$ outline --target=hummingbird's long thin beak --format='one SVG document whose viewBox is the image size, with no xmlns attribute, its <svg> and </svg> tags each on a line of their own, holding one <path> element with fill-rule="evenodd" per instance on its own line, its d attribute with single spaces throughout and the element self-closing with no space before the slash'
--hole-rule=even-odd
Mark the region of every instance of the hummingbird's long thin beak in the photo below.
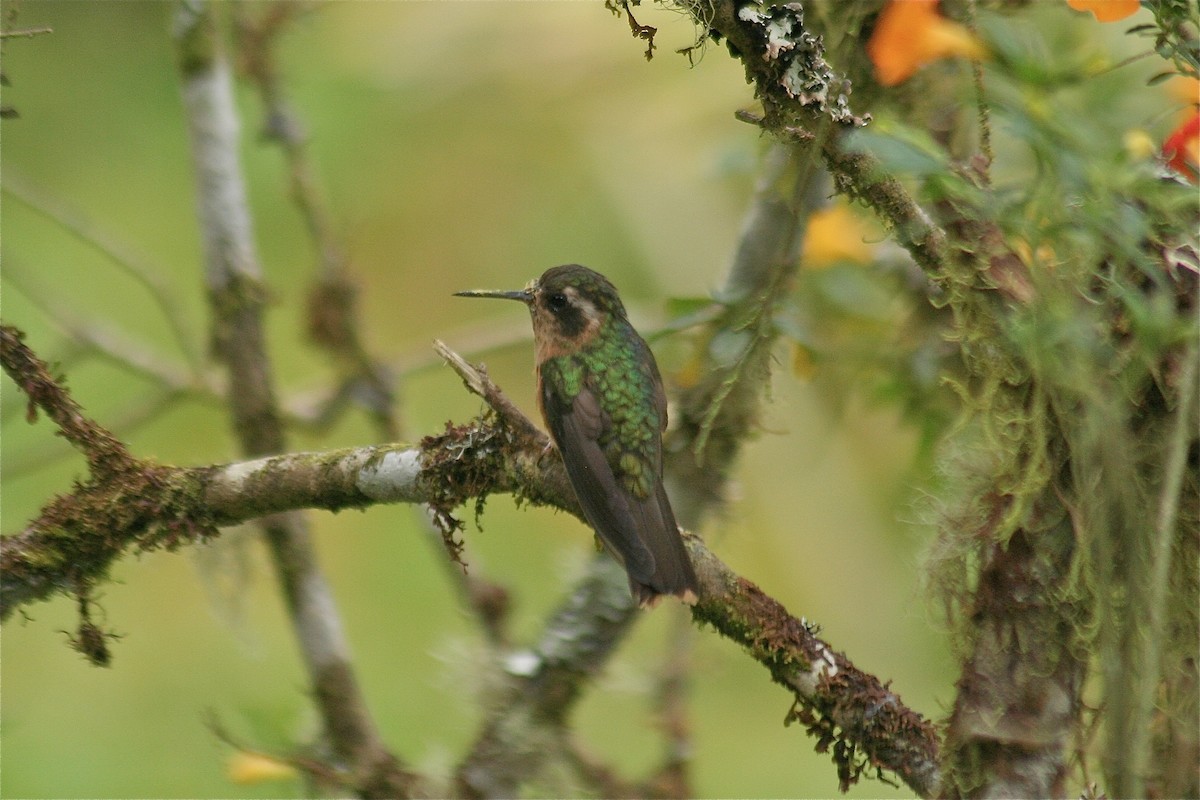
<svg viewBox="0 0 1200 800">
<path fill-rule="evenodd" d="M 507 291 L 499 290 L 469 290 L 454 293 L 454 296 L 469 297 L 495 298 L 516 300 L 527 303 L 532 299 L 532 293 L 526 289 L 524 290 L 511 290 Z"/>
</svg>

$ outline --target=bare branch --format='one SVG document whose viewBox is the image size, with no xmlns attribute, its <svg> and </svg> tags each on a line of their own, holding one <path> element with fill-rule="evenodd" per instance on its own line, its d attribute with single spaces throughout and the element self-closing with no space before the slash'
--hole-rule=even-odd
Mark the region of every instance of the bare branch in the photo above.
<svg viewBox="0 0 1200 800">
<path fill-rule="evenodd" d="M 282 452 L 287 448 L 281 417 L 276 403 L 262 322 L 263 290 L 251 229 L 251 222 L 238 153 L 238 121 L 229 66 L 220 49 L 211 7 L 204 2 L 183 0 L 175 19 L 176 48 L 197 183 L 197 195 L 205 254 L 205 277 L 213 310 L 213 339 L 217 352 L 228 368 L 230 381 L 229 403 L 235 430 L 245 454 L 253 456 Z M 407 796 L 413 789 L 413 779 L 385 747 L 368 710 L 351 665 L 351 657 L 334 597 L 317 563 L 306 519 L 297 513 L 268 517 L 262 524 L 322 718 L 336 758 L 349 762 L 356 790 L 365 797 Z"/>
<path fill-rule="evenodd" d="M 263 139 L 279 144 L 288 167 L 290 193 L 318 254 L 318 274 L 308 294 L 308 334 L 313 343 L 327 351 L 340 374 L 336 396 L 347 398 L 366 408 L 385 440 L 394 441 L 402 434 L 395 410 L 394 379 L 382 362 L 369 355 L 359 333 L 357 296 L 358 288 L 352 279 L 346 254 L 336 235 L 308 153 L 308 137 L 300 120 L 286 97 L 272 51 L 290 21 L 306 7 L 298 2 L 278 2 L 268 5 L 254 21 L 243 5 L 234 6 L 241 67 L 259 92 L 265 115 Z"/>
</svg>

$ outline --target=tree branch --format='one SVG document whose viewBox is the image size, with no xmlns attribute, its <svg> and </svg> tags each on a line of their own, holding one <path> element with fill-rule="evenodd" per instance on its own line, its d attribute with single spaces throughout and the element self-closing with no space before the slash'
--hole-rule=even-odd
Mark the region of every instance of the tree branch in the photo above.
<svg viewBox="0 0 1200 800">
<path fill-rule="evenodd" d="M 60 383 L 51 375 L 47 366 L 24 343 L 24 334 L 15 328 L 7 325 L 0 325 L 0 359 L 6 372 L 30 400 L 26 418 L 31 422 L 36 420 L 38 409 L 45 413 L 58 428 L 60 435 L 85 456 L 90 470 L 97 479 L 128 471 L 136 464 L 124 444 L 101 426 L 88 417 Z"/>
<path fill-rule="evenodd" d="M 693 362 L 682 370 L 702 377 L 682 380 L 672 430 L 665 445 L 666 477 L 681 525 L 695 527 L 721 501 L 727 476 L 756 422 L 770 374 L 771 351 L 779 336 L 772 318 L 781 299 L 788 292 L 799 269 L 799 256 L 808 216 L 824 203 L 825 176 L 810 157 L 812 145 L 778 142 L 765 154 L 754 197 L 743 221 L 742 230 L 726 282 L 718 293 L 719 311 L 698 338 Z"/>
<path fill-rule="evenodd" d="M 548 504 L 584 518 L 559 459 L 546 456 L 542 435 L 483 374 L 457 358 L 454 365 L 483 397 L 494 399 L 495 420 L 478 420 L 427 438 L 417 446 L 392 445 L 276 456 L 227 465 L 197 468 L 159 467 L 161 482 L 140 500 L 145 507 L 169 509 L 176 519 L 205 520 L 211 525 L 227 525 L 304 508 L 362 508 L 376 503 L 411 502 L 447 509 L 497 493 L 511 493 L 537 504 Z M 922 797 L 937 793 L 936 742 L 932 726 L 874 677 L 860 671 L 754 585 L 734 573 L 693 534 L 684 537 L 700 583 L 700 600 L 692 616 L 743 647 L 770 671 L 772 679 L 792 692 L 796 708 L 792 716 L 832 746 L 840 769 L 852 777 L 867 766 L 894 771 Z M 548 624 L 533 668 L 526 670 L 523 688 L 536 702 L 519 704 L 531 717 L 545 712 L 561 722 L 569 706 L 561 697 L 580 691 L 580 664 L 600 664 L 632 618 L 623 608 L 630 603 L 619 568 L 588 577 L 596 585 L 573 595 Z M 78 530 L 90 524 L 86 516 L 55 528 L 42 516 L 20 534 L 0 539 L 0 617 L 6 618 L 16 608 L 67 589 L 74 576 L 71 560 L 61 557 L 77 545 Z M 164 520 L 142 517 L 123 526 L 106 527 L 101 543 L 107 565 L 129 548 L 163 546 L 158 539 L 146 540 L 146 532 Z M 608 637 L 582 637 L 572 614 L 588 618 L 587 631 L 597 616 L 608 620 Z M 201 535 L 183 531 L 173 542 L 177 545 L 196 541 Z M 102 495 L 97 502 L 129 504 L 129 497 Z M 607 598 L 608 614 L 597 614 L 597 595 Z M 57 572 L 44 568 L 50 555 L 60 556 Z M 471 790 L 488 796 L 499 783 Z M 472 775 L 467 760 L 459 777 Z M 501 739 L 501 752 L 509 753 L 508 743 Z M 513 776 L 527 774 L 517 764 Z M 492 772 L 489 782 L 503 779 Z"/>
<path fill-rule="evenodd" d="M 351 399 L 366 408 L 385 440 L 394 441 L 402 434 L 395 412 L 396 398 L 392 379 L 384 365 L 369 354 L 358 332 L 357 286 L 353 282 L 346 253 L 333 231 L 333 225 L 308 154 L 308 134 L 287 99 L 272 51 L 286 25 L 305 9 L 297 2 L 275 2 L 266 7 L 254 21 L 244 5 L 235 5 L 235 21 L 239 44 L 239 60 L 243 70 L 258 90 L 264 112 L 263 139 L 279 144 L 287 164 L 290 194 L 318 254 L 318 271 L 308 296 L 308 333 L 313 342 L 328 353 L 340 376 L 330 403 Z"/>
<path fill-rule="evenodd" d="M 790 615 L 784 607 L 748 580 L 737 575 L 692 536 L 686 542 L 701 585 L 700 601 L 692 611 L 695 621 L 712 625 L 720 634 L 742 645 L 750 655 L 768 669 L 772 680 L 792 692 L 796 703 L 786 722 L 800 721 L 817 740 L 818 752 L 831 747 L 843 792 L 868 768 L 895 772 L 920 797 L 934 797 L 939 790 L 938 740 L 932 725 L 916 712 L 904 706 L 899 697 L 875 677 L 857 669 L 845 655 L 836 652 L 815 634 L 815 627 Z"/>
<path fill-rule="evenodd" d="M 1061 797 L 1066 795 L 1067 756 L 1077 717 L 1085 663 L 1067 648 L 1073 638 L 1072 623 L 1053 592 L 1068 580 L 1072 532 L 1069 520 L 1060 519 L 1057 524 L 1037 532 L 1018 530 L 1006 543 L 989 546 L 970 613 L 977 622 L 972 650 L 964 665 L 944 747 L 946 762 L 956 776 L 955 796 L 966 796 L 984 786 L 996 797 Z M 1056 558 L 1050 559 L 1043 553 L 1048 545 L 1056 549 Z"/>
<path fill-rule="evenodd" d="M 275 397 L 262 322 L 263 288 L 251 231 L 251 219 L 238 154 L 238 121 L 229 66 L 221 51 L 210 6 L 197 0 L 186 0 L 179 5 L 175 28 L 176 48 L 197 183 L 197 196 L 205 255 L 205 277 L 214 314 L 212 336 L 218 355 L 228 367 L 231 390 L 228 397 L 235 431 L 246 455 L 261 455 L 286 451 L 284 429 Z M 333 595 L 317 563 L 306 518 L 296 513 L 267 517 L 261 523 L 335 759 L 349 763 L 357 792 L 368 797 L 407 796 L 412 790 L 413 780 L 384 745 L 361 694 Z"/>
</svg>

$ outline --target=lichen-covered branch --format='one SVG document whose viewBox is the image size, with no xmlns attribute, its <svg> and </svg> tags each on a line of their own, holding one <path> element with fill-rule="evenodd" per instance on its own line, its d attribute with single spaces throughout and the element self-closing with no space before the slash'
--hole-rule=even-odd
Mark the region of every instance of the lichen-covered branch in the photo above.
<svg viewBox="0 0 1200 800">
<path fill-rule="evenodd" d="M 869 121 L 870 115 L 854 114 L 849 97 L 852 88 L 849 80 L 827 61 L 823 40 L 806 24 L 804 3 L 795 2 L 774 5 L 732 0 L 677 0 L 674 4 L 685 9 L 710 36 L 724 37 L 732 54 L 741 59 L 772 124 L 791 124 L 800 114 L 815 125 L 862 126 Z"/>
<path fill-rule="evenodd" d="M 228 399 L 234 429 L 245 455 L 256 456 L 286 451 L 286 436 L 275 396 L 262 319 L 265 293 L 255 251 L 245 186 L 239 159 L 238 119 L 229 64 L 222 51 L 211 6 L 198 0 L 184 0 L 178 7 L 174 30 L 176 51 L 197 186 L 197 200 L 205 258 L 205 280 L 213 313 L 213 340 L 217 354 L 227 368 L 231 387 Z M 357 681 L 334 597 L 317 563 L 306 518 L 296 513 L 267 516 L 261 524 L 334 757 L 349 764 L 355 790 L 365 797 L 407 796 L 412 790 L 412 778 L 385 747 L 368 710 Z"/>
<path fill-rule="evenodd" d="M 849 112 L 850 83 L 826 62 L 823 41 L 806 27 L 804 3 L 790 3 L 764 10 L 730 0 L 682 1 L 678 2 L 714 35 L 724 38 L 743 65 L 766 112 L 760 116 L 743 111 L 738 115 L 772 133 L 780 141 L 812 146 L 809 157 L 823 161 L 837 191 L 865 204 L 888 226 L 898 242 L 933 281 L 941 283 L 950 276 L 949 264 L 963 252 L 954 248 L 936 215 L 916 202 L 912 194 L 869 153 L 847 148 L 845 133 L 868 122 L 870 117 Z M 956 239 L 964 243 L 972 258 L 985 265 L 990 285 L 1010 298 L 1027 303 L 1031 289 L 1021 264 L 998 238 L 996 228 L 977 222 Z M 952 224 L 963 220 L 964 215 L 956 212 L 944 215 Z M 862 9 L 847 3 L 847 14 L 862 14 Z"/>
<path fill-rule="evenodd" d="M 565 476 L 540 457 L 545 442 L 528 436 L 537 429 L 523 417 L 520 430 L 479 421 L 426 438 L 420 445 L 394 444 L 272 456 L 222 466 L 172 467 L 134 458 L 113 435 L 86 417 L 61 383 L 23 342 L 20 331 L 0 325 L 0 360 L 19 386 L 35 391 L 38 406 L 87 452 L 98 443 L 100 455 L 91 456 L 106 465 L 119 452 L 119 469 L 103 469 L 98 477 L 51 501 L 22 531 L 0 538 L 0 620 L 23 606 L 76 590 L 76 583 L 102 580 L 113 561 L 132 550 L 149 550 L 197 543 L 215 533 L 217 528 L 310 508 L 334 511 L 397 502 L 433 504 L 448 511 L 469 500 L 495 492 L 520 492 L 533 501 L 563 503 L 572 497 Z"/>
<path fill-rule="evenodd" d="M 792 692 L 796 704 L 787 721 L 801 723 L 818 741 L 818 750 L 832 749 L 843 791 L 863 773 L 870 770 L 894 771 L 919 797 L 936 797 L 940 788 L 938 740 L 932 725 L 915 711 L 904 706 L 898 695 L 875 677 L 856 668 L 845 655 L 836 652 L 816 635 L 814 626 L 794 617 L 780 604 L 749 581 L 735 574 L 692 536 L 686 540 L 703 592 L 692 614 L 698 622 L 710 624 L 724 636 L 742 645 L 754 658 L 769 670 L 772 680 Z"/>
<path fill-rule="evenodd" d="M 458 368 L 483 396 L 495 398 L 495 418 L 453 427 L 414 446 L 392 445 L 270 457 L 235 464 L 195 468 L 159 467 L 159 483 L 147 486 L 137 499 L 115 493 L 99 495 L 96 503 L 169 510 L 175 520 L 205 520 L 204 536 L 219 526 L 306 508 L 345 509 L 394 502 L 422 503 L 448 510 L 495 493 L 514 493 L 533 503 L 552 505 L 583 518 L 560 461 L 545 455 L 543 435 L 507 401 L 486 376 L 458 359 Z M 794 715 L 832 747 L 840 769 L 852 777 L 866 766 L 892 770 L 924 797 L 933 794 L 937 787 L 936 744 L 932 727 L 875 678 L 861 672 L 769 597 L 725 566 L 698 538 L 688 535 L 685 540 L 701 582 L 701 601 L 692 616 L 739 644 L 768 668 L 773 679 L 791 691 L 798 705 Z M 5 617 L 19 607 L 69 589 L 74 570 L 84 570 L 92 580 L 102 578 L 106 567 L 128 549 L 193 543 L 202 535 L 185 530 L 171 540 L 146 539 L 147 532 L 164 522 L 148 514 L 127 520 L 99 519 L 91 529 L 86 514 L 54 528 L 54 520 L 38 518 L 21 533 L 0 540 L 0 611 Z M 588 579 L 599 584 L 568 599 L 548 624 L 532 663 L 521 670 L 523 700 L 495 724 L 515 726 L 518 711 L 537 721 L 542 733 L 558 730 L 585 677 L 575 674 L 587 664 L 599 666 L 631 620 L 624 607 L 630 601 L 619 569 L 614 580 L 601 571 Z M 500 752 L 512 757 L 512 742 L 499 731 L 485 736 L 476 750 L 489 769 L 482 779 L 466 761 L 459 777 L 464 793 L 481 796 L 503 794 L 529 774 L 523 765 L 510 762 L 511 774 L 497 773 L 484 745 L 495 742 Z M 81 536 L 95 541 L 101 555 L 94 562 L 69 559 Z M 596 617 L 607 620 L 608 636 L 595 636 Z M 607 614 L 597 614 L 595 596 L 607 597 Z"/>
<path fill-rule="evenodd" d="M 0 539 L 0 620 L 22 604 L 60 592 L 79 596 L 82 617 L 90 589 L 126 549 L 173 548 L 187 541 L 202 540 L 216 530 L 204 511 L 188 505 L 186 490 L 172 482 L 172 469 L 134 458 L 123 443 L 96 422 L 87 417 L 59 380 L 52 376 L 46 364 L 23 342 L 23 334 L 12 326 L 0 325 L 0 363 L 29 399 L 28 420 L 35 421 L 40 410 L 57 426 L 59 433 L 87 458 L 89 478 L 76 484 L 75 491 L 53 498 L 21 535 Z M 92 628 L 85 618 L 80 627 Z"/>
</svg>

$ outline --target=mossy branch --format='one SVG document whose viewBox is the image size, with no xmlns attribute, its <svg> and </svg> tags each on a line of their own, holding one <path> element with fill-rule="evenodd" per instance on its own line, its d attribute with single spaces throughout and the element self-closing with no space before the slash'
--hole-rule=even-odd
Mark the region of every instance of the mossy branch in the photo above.
<svg viewBox="0 0 1200 800">
<path fill-rule="evenodd" d="M 283 455 L 226 465 L 191 468 L 147 465 L 134 459 L 132 471 L 147 470 L 135 497 L 121 485 L 84 485 L 51 503 L 23 532 L 0 540 L 0 619 L 35 601 L 72 590 L 81 581 L 102 581 L 110 564 L 127 551 L 194 544 L 214 534 L 217 527 L 302 508 L 336 510 L 399 502 L 422 503 L 446 510 L 497 493 L 514 493 L 533 503 L 553 506 L 583 518 L 560 460 L 546 456 L 544 435 L 510 403 L 487 376 L 444 348 L 453 368 L 491 405 L 494 416 L 451 427 L 414 445 L 401 444 Z M 752 583 L 736 575 L 694 535 L 684 536 L 701 584 L 701 597 L 692 617 L 739 644 L 768 669 L 773 680 L 791 691 L 797 708 L 789 718 L 802 721 L 824 747 L 832 746 L 841 773 L 854 777 L 865 768 L 892 770 L 922 797 L 937 793 L 936 742 L 932 726 L 874 677 L 860 671 Z M 77 409 L 60 384 L 48 389 Z M 19 359 L 45 370 L 25 347 Z M 7 327 L 4 342 L 19 341 L 19 334 Z M 5 368 L 18 361 L 5 347 Z"/>
<path fill-rule="evenodd" d="M 28 397 L 29 405 L 27 417 L 31 422 L 35 420 L 39 410 L 46 414 L 59 429 L 59 434 L 84 455 L 94 478 L 101 479 L 129 470 L 135 463 L 125 446 L 104 428 L 86 416 L 61 383 L 52 376 L 48 367 L 24 343 L 24 334 L 13 326 L 0 325 L 0 360 L 5 371 Z"/>
<path fill-rule="evenodd" d="M 184 490 L 175 482 L 173 469 L 134 458 L 122 442 L 86 414 L 44 362 L 24 343 L 24 334 L 12 326 L 0 325 L 0 364 L 29 399 L 28 421 L 35 422 L 39 409 L 58 427 L 58 433 L 84 455 L 90 469 L 88 478 L 77 483 L 73 492 L 53 498 L 21 535 L 0 539 L 0 620 L 24 603 L 59 593 L 74 593 L 84 605 L 93 584 L 104 578 L 111 563 L 127 549 L 174 548 L 187 541 L 202 540 L 216 531 L 204 510 L 190 507 Z"/>
</svg>

